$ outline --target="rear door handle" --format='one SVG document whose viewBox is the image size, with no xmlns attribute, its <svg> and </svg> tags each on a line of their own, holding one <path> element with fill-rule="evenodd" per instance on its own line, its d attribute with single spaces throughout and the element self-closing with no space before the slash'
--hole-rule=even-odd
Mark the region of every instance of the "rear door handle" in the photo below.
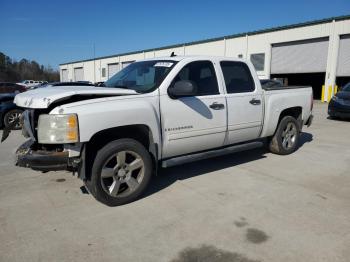
<svg viewBox="0 0 350 262">
<path fill-rule="evenodd" d="M 253 98 L 253 99 L 248 102 L 251 103 L 253 105 L 260 105 L 261 104 L 261 100 Z"/>
<path fill-rule="evenodd" d="M 216 110 L 221 110 L 225 108 L 224 104 L 219 103 L 215 102 L 209 106 L 211 109 Z"/>
</svg>

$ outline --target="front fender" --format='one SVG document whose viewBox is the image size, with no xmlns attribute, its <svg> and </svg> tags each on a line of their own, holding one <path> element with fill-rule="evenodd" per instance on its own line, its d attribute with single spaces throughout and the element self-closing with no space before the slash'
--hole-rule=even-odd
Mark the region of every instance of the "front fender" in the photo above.
<svg viewBox="0 0 350 262">
<path fill-rule="evenodd" d="M 132 125 L 146 125 L 152 132 L 153 139 L 154 143 L 160 144 L 160 130 L 159 107 L 159 97 L 154 95 L 136 95 L 138 96 L 126 97 L 111 97 L 96 101 L 90 100 L 59 106 L 53 109 L 49 114 L 65 114 L 74 113 L 78 115 L 79 127 L 80 142 L 86 142 L 90 140 L 92 136 L 102 130 L 118 127 Z"/>
</svg>

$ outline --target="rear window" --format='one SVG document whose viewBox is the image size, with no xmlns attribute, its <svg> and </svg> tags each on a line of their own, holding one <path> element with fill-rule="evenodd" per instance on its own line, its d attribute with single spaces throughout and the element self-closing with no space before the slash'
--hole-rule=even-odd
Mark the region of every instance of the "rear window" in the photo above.
<svg viewBox="0 0 350 262">
<path fill-rule="evenodd" d="M 255 85 L 250 71 L 248 67 L 245 63 L 236 61 L 222 61 L 220 64 L 223 72 L 227 93 L 236 93 L 253 92 L 255 89 Z"/>
</svg>

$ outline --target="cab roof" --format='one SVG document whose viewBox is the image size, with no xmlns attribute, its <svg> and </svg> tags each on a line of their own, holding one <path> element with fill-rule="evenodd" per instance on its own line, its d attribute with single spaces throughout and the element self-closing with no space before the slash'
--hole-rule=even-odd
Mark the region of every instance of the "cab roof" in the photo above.
<svg viewBox="0 0 350 262">
<path fill-rule="evenodd" d="M 161 57 L 149 58 L 136 61 L 134 62 L 147 61 L 162 60 L 167 61 L 171 60 L 173 61 L 177 61 L 177 62 L 185 59 L 192 60 L 192 59 L 205 60 L 215 60 L 217 59 L 222 60 L 241 61 L 245 62 L 245 59 L 238 58 L 232 57 L 218 56 L 214 56 L 196 55 L 191 55 L 187 56 L 169 56 Z"/>
</svg>

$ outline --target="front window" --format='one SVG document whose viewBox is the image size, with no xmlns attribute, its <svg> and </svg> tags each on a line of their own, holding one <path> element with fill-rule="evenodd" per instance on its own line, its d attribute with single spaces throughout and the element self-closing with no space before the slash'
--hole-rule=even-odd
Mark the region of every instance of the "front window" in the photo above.
<svg viewBox="0 0 350 262">
<path fill-rule="evenodd" d="M 197 87 L 197 92 L 196 96 L 202 96 L 215 95 L 219 94 L 217 78 L 216 77 L 215 70 L 211 61 L 196 61 L 188 64 L 183 68 L 181 70 L 175 78 L 172 84 L 174 84 L 178 81 L 187 80 L 192 81 Z"/>
<path fill-rule="evenodd" d="M 143 93 L 151 92 L 157 88 L 165 77 L 169 73 L 176 63 L 176 61 L 152 60 L 148 61 L 135 62 L 123 69 L 108 80 L 104 84 L 105 87 L 116 88 L 122 88 L 135 90 L 136 92 Z"/>
</svg>

